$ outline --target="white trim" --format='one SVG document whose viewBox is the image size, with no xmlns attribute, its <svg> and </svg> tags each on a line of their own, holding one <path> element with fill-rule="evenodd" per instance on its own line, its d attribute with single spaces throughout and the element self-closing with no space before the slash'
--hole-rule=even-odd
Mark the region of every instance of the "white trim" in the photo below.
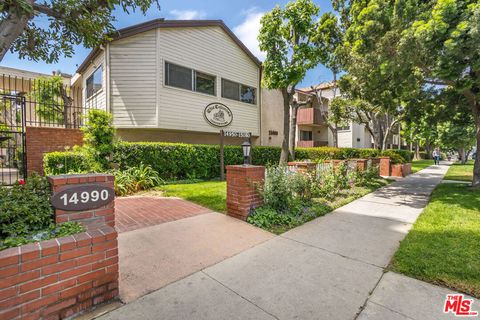
<svg viewBox="0 0 480 320">
<path fill-rule="evenodd" d="M 110 45 L 109 43 L 106 45 L 104 57 L 106 70 L 105 71 L 105 101 L 106 105 L 105 108 L 107 112 L 112 113 L 111 110 L 111 106 L 110 79 Z"/>
</svg>

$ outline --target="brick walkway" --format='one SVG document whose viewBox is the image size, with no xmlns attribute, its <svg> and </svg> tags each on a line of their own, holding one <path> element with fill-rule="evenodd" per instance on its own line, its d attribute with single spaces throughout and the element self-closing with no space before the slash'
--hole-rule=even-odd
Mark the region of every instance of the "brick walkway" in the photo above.
<svg viewBox="0 0 480 320">
<path fill-rule="evenodd" d="M 211 210 L 181 199 L 175 198 L 149 197 L 145 196 L 136 196 L 132 197 L 118 198 L 115 201 L 115 222 L 117 231 L 120 233 L 134 230 L 167 222 L 173 221 L 206 213 L 213 211 Z"/>
</svg>

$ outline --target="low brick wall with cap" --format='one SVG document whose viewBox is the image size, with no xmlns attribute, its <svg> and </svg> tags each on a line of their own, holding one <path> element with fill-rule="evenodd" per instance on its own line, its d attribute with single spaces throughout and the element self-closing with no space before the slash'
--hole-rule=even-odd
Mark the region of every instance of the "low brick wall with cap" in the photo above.
<svg viewBox="0 0 480 320">
<path fill-rule="evenodd" d="M 68 221 L 79 221 L 83 224 L 89 226 L 86 232 L 60 238 L 33 243 L 0 251 L 0 320 L 7 319 L 63 319 L 73 316 L 118 296 L 118 286 L 119 270 L 117 232 L 103 217 L 90 224 L 95 218 L 95 213 L 87 219 L 79 212 L 56 213 L 57 218 L 68 215 Z M 101 183 L 109 185 L 114 182 L 110 175 L 83 175 L 70 178 L 66 177 L 59 177 L 56 184 L 52 183 L 52 188 L 60 188 L 78 183 Z M 114 203 L 108 208 L 114 217 Z"/>
</svg>

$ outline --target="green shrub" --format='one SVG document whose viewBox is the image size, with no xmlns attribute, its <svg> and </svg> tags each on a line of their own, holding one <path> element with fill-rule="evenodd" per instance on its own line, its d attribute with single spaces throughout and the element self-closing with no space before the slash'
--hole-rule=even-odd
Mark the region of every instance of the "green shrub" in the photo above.
<svg viewBox="0 0 480 320">
<path fill-rule="evenodd" d="M 17 236 L 12 237 L 8 237 L 4 239 L 0 239 L 0 250 L 6 249 L 6 248 L 18 246 L 33 242 L 35 242 L 52 239 L 54 238 L 63 237 L 74 234 L 84 232 L 85 228 L 78 222 L 70 221 L 71 222 L 66 222 L 59 225 L 55 225 L 53 224 L 46 228 L 41 230 L 38 230 L 33 233 L 29 235 Z"/>
<path fill-rule="evenodd" d="M 304 179 L 302 175 L 293 172 L 289 172 L 286 167 L 282 166 L 274 167 L 268 168 L 264 185 L 259 191 L 263 197 L 265 205 L 280 213 L 284 213 L 289 211 L 299 203 L 301 197 L 298 194 L 299 189 L 304 187 L 299 185 L 304 183 L 299 180 Z"/>
<path fill-rule="evenodd" d="M 162 179 L 159 177 L 158 173 L 149 166 L 141 164 L 137 167 L 132 167 L 128 169 L 124 170 L 113 170 L 112 172 L 115 177 L 115 191 L 116 195 L 120 196 L 124 196 L 130 194 L 140 191 L 149 189 L 160 185 L 164 183 Z"/>
<path fill-rule="evenodd" d="M 84 134 L 84 145 L 85 151 L 91 155 L 95 162 L 100 164 L 101 168 L 106 169 L 110 169 L 111 157 L 114 147 L 115 129 L 113 126 L 113 117 L 111 113 L 102 110 L 94 109 L 88 110 L 87 120 L 82 130 Z"/>
<path fill-rule="evenodd" d="M 44 155 L 43 162 L 44 171 L 45 175 L 71 174 L 76 173 L 101 172 L 102 171 L 99 165 L 92 159 L 90 155 L 82 150 L 75 151 L 53 152 Z"/>
<path fill-rule="evenodd" d="M 53 222 L 53 210 L 50 204 L 50 187 L 46 178 L 34 174 L 28 178 L 25 184 L 21 184 L 17 183 L 10 188 L 6 187 L 0 187 L 0 237 L 2 238 L 29 235 L 32 232 L 49 227 Z"/>
<path fill-rule="evenodd" d="M 272 229 L 275 226 L 287 226 L 291 224 L 294 219 L 290 214 L 284 213 L 283 214 L 279 213 L 274 209 L 267 206 L 265 206 L 256 209 L 247 219 L 247 223 L 248 222 L 260 228 L 268 230 Z"/>
<path fill-rule="evenodd" d="M 398 149 L 397 151 L 390 150 L 386 150 L 382 152 L 382 156 L 387 156 L 390 158 L 390 162 L 393 164 L 402 164 L 408 162 L 403 156 L 398 153 Z"/>
<path fill-rule="evenodd" d="M 141 163 L 149 166 L 158 173 L 163 180 L 203 179 L 212 179 L 220 176 L 220 145 L 210 145 L 150 142 L 120 142 L 113 145 L 112 154 L 112 161 L 122 170 L 137 166 Z M 55 153 L 51 156 L 47 154 L 44 161 L 45 174 L 79 173 L 92 171 L 96 172 L 105 168 L 105 163 L 100 167 L 95 164 L 95 157 L 89 157 L 89 152 L 84 152 L 85 148 L 77 148 L 77 152 L 83 153 L 83 155 L 68 153 Z M 378 150 L 373 149 L 338 148 L 328 147 L 319 147 L 317 148 L 296 148 L 296 155 L 298 160 L 310 159 L 316 163 L 327 159 L 344 159 L 377 157 L 382 153 Z M 252 164 L 257 165 L 269 166 L 278 164 L 281 151 L 281 147 L 253 146 L 252 151 Z M 226 165 L 243 164 L 243 154 L 241 146 L 224 146 L 224 160 Z M 390 154 L 400 154 L 404 157 L 409 158 L 409 152 L 402 150 L 389 150 Z"/>
</svg>

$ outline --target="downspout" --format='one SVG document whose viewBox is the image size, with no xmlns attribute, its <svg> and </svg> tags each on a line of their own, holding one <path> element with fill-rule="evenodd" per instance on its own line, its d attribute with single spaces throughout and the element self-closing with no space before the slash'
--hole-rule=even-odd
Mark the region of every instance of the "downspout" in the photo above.
<svg viewBox="0 0 480 320">
<path fill-rule="evenodd" d="M 108 42 L 105 49 L 104 50 L 104 56 L 106 72 L 105 86 L 106 98 L 106 111 L 110 113 L 111 113 L 111 108 L 110 89 L 110 45 Z"/>
<path fill-rule="evenodd" d="M 258 98 L 257 96 L 258 102 L 259 124 L 259 145 L 264 145 L 263 141 L 262 122 L 262 89 L 261 85 L 262 81 L 262 65 L 260 65 L 258 75 L 259 73 L 258 90 Z"/>
</svg>

